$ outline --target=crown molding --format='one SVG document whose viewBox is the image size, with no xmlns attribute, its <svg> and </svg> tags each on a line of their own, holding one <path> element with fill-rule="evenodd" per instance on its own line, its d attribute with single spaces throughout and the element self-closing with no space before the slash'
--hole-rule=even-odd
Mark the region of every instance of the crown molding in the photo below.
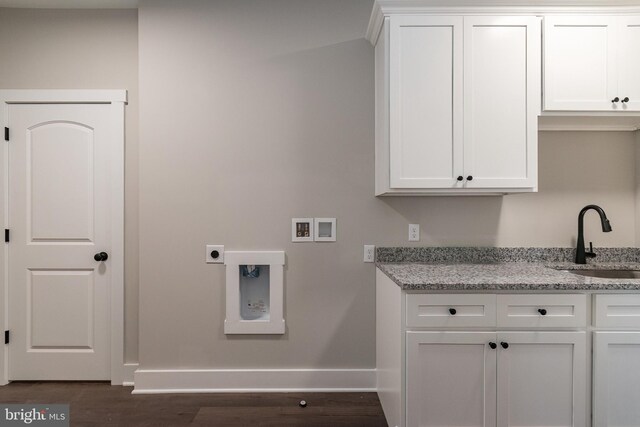
<svg viewBox="0 0 640 427">
<path fill-rule="evenodd" d="M 398 14 L 410 14 L 453 15 L 457 14 L 476 15 L 532 15 L 569 14 L 640 14 L 640 0 L 499 0 L 487 0 L 479 1 L 461 0 L 375 0 L 366 33 L 366 37 L 374 46 L 379 36 L 385 17 Z"/>
</svg>

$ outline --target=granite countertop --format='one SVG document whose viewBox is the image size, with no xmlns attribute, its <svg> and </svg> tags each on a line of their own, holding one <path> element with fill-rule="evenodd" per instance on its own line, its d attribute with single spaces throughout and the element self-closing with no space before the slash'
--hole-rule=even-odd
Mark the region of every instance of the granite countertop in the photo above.
<svg viewBox="0 0 640 427">
<path fill-rule="evenodd" d="M 565 248 L 532 248 L 530 254 L 528 248 L 438 248 L 382 248 L 378 255 L 377 267 L 404 290 L 466 290 L 473 291 L 516 290 L 520 291 L 535 290 L 640 290 L 640 279 L 612 279 L 580 276 L 562 270 L 589 269 L 631 269 L 640 270 L 639 253 L 636 248 L 604 248 L 599 251 L 600 261 L 579 265 L 571 262 L 571 251 Z M 534 262 L 523 262 L 529 254 Z"/>
</svg>

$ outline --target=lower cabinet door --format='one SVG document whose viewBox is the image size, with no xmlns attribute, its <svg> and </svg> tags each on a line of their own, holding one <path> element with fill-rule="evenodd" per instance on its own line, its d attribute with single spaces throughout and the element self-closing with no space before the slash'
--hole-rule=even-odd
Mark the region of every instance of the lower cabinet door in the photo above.
<svg viewBox="0 0 640 427">
<path fill-rule="evenodd" d="M 640 425 L 640 332 L 594 332 L 594 360 L 593 427 L 636 426 Z"/>
<path fill-rule="evenodd" d="M 586 378 L 587 374 L 586 361 L 586 341 L 585 332 L 498 332 L 497 369 L 497 427 L 548 427 L 584 427 L 586 423 Z"/>
<path fill-rule="evenodd" d="M 407 427 L 448 427 L 453 426 L 484 427 L 496 426 L 496 359 L 497 349 L 491 348 L 496 346 L 496 332 L 407 332 L 407 369 L 406 373 Z"/>
</svg>

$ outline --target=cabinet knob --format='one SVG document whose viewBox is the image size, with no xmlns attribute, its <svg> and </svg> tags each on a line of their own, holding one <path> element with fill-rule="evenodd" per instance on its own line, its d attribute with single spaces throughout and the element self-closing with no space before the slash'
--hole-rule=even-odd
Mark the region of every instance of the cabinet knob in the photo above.
<svg viewBox="0 0 640 427">
<path fill-rule="evenodd" d="M 457 181 L 463 181 L 464 177 L 463 179 L 463 176 L 458 176 L 457 179 Z"/>
<path fill-rule="evenodd" d="M 625 103 L 629 102 L 629 98 L 627 97 L 626 97 L 620 102 Z"/>
<path fill-rule="evenodd" d="M 467 175 L 467 180 L 470 181 L 474 180 L 473 179 L 473 176 L 469 175 L 468 177 Z"/>
<path fill-rule="evenodd" d="M 616 103 L 620 101 L 619 97 L 616 97 L 610 102 L 615 103 Z"/>
<path fill-rule="evenodd" d="M 457 311 L 455 308 L 451 308 L 450 307 L 449 312 L 451 315 L 456 315 Z"/>
<path fill-rule="evenodd" d="M 497 348 L 497 344 L 493 342 L 490 342 L 489 345 L 491 349 L 495 349 Z"/>
<path fill-rule="evenodd" d="M 501 342 L 500 345 L 503 347 L 501 348 L 507 349 L 509 346 L 509 344 L 505 342 Z"/>
<path fill-rule="evenodd" d="M 538 311 L 540 315 L 545 316 L 547 314 L 547 310 L 545 309 L 539 309 L 536 311 Z"/>
</svg>

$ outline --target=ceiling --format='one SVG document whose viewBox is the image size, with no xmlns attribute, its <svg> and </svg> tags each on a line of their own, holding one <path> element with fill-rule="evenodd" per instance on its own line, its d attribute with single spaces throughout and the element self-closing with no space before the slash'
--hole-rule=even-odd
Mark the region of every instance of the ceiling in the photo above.
<svg viewBox="0 0 640 427">
<path fill-rule="evenodd" d="M 481 5 L 488 6 L 540 6 L 544 5 L 552 6 L 640 6 L 640 0 L 378 0 L 379 3 L 388 6 L 396 5 L 443 6 L 477 6 Z M 23 8 L 77 9 L 137 9 L 141 0 L 0 0 L 0 7 Z"/>
<path fill-rule="evenodd" d="M 61 9 L 134 9 L 138 8 L 139 0 L 0 0 L 0 7 L 23 8 L 38 8 Z"/>
</svg>

